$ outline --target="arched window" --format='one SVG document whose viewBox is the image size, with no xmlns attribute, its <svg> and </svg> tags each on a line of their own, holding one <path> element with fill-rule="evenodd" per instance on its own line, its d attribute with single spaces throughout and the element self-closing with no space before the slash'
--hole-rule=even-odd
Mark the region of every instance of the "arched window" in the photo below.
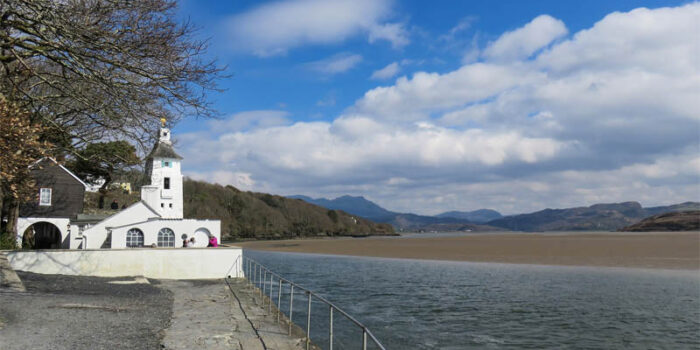
<svg viewBox="0 0 700 350">
<path fill-rule="evenodd" d="M 136 228 L 135 228 L 128 230 L 126 237 L 126 246 L 131 248 L 138 247 L 143 247 L 144 243 L 144 235 L 142 231 Z"/>
<path fill-rule="evenodd" d="M 175 235 L 173 231 L 171 229 L 167 228 L 162 228 L 158 233 L 157 245 L 160 247 L 174 247 L 175 245 Z"/>
</svg>

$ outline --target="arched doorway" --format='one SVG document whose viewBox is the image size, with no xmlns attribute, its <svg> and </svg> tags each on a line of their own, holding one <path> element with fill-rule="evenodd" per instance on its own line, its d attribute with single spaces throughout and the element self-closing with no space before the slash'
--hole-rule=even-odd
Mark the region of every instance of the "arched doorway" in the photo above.
<svg viewBox="0 0 700 350">
<path fill-rule="evenodd" d="M 62 240 L 62 236 L 58 227 L 48 222 L 39 222 L 31 225 L 24 231 L 22 239 L 22 247 L 29 249 L 57 249 L 61 248 Z"/>
<path fill-rule="evenodd" d="M 194 232 L 195 242 L 195 247 L 207 247 L 209 239 L 211 235 L 209 230 L 205 228 L 199 228 Z"/>
</svg>

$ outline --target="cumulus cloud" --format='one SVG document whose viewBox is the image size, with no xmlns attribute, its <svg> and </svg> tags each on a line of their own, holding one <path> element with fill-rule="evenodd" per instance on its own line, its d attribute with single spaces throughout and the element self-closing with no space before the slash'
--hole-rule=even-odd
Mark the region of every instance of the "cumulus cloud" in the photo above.
<svg viewBox="0 0 700 350">
<path fill-rule="evenodd" d="M 357 66 L 363 60 L 362 55 L 346 53 L 341 53 L 324 59 L 304 64 L 308 69 L 327 75 L 332 75 L 345 72 Z"/>
<path fill-rule="evenodd" d="M 502 34 L 495 42 L 490 43 L 488 47 L 484 50 L 483 55 L 486 59 L 495 61 L 523 59 L 528 57 L 540 49 L 546 46 L 556 39 L 560 38 L 569 32 L 563 22 L 548 15 L 540 15 L 524 26 L 513 31 Z"/>
<path fill-rule="evenodd" d="M 571 206 L 636 199 L 649 206 L 695 199 L 700 191 L 700 159 L 697 155 L 698 146 L 700 74 L 699 48 L 694 28 L 700 15 L 699 2 L 675 8 L 643 9 L 609 14 L 589 28 L 568 36 L 564 23 L 547 15 L 537 17 L 523 27 L 503 34 L 483 49 L 480 60 L 446 73 L 420 72 L 396 80 L 395 84 L 371 89 L 333 121 L 285 123 L 223 133 L 212 139 L 196 140 L 195 135 L 184 135 L 194 152 L 208 146 L 223 150 L 214 156 L 227 170 L 250 174 L 255 186 L 279 193 L 302 193 L 318 196 L 363 194 L 391 209 L 430 213 L 451 209 L 465 210 L 489 207 L 511 213 L 553 207 Z"/>
<path fill-rule="evenodd" d="M 370 78 L 374 80 L 385 80 L 393 77 L 397 75 L 400 70 L 400 66 L 398 62 L 393 62 L 382 68 L 373 72 Z"/>
<path fill-rule="evenodd" d="M 370 42 L 381 40 L 387 41 L 397 48 L 407 44 L 409 40 L 403 25 L 395 23 L 387 23 L 386 19 L 391 16 L 392 0 L 291 0 L 289 1 L 277 1 L 265 4 L 229 18 L 226 23 L 226 28 L 231 36 L 231 41 L 236 49 L 254 53 L 260 56 L 269 56 L 287 53 L 289 49 L 308 44 L 326 44 L 339 42 L 360 34 L 366 34 Z"/>
</svg>

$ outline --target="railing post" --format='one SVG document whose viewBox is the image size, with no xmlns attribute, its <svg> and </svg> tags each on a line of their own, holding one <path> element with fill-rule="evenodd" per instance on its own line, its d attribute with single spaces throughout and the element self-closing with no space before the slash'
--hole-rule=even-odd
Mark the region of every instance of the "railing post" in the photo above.
<svg viewBox="0 0 700 350">
<path fill-rule="evenodd" d="M 278 294 L 277 313 L 277 321 L 279 324 L 280 319 L 281 305 L 282 284 L 282 280 L 280 277 L 279 283 Z"/>
<path fill-rule="evenodd" d="M 311 314 L 312 296 L 311 292 L 307 291 L 308 299 L 307 320 L 306 341 L 306 350 L 309 350 L 310 344 L 310 338 Z"/>
<path fill-rule="evenodd" d="M 294 285 L 290 283 L 290 304 L 289 311 L 290 309 L 289 316 L 289 335 L 291 336 L 292 327 L 293 319 L 293 303 L 294 289 Z"/>
<path fill-rule="evenodd" d="M 264 306 L 264 299 L 267 282 L 266 284 L 267 273 L 267 269 L 266 268 L 263 275 L 262 284 L 262 293 L 261 298 L 262 296 L 263 308 Z"/>
<path fill-rule="evenodd" d="M 363 327 L 363 333 L 362 346 L 362 350 L 366 350 L 367 348 L 367 331 L 366 327 Z"/>
<path fill-rule="evenodd" d="M 271 312 L 272 298 L 273 295 L 272 292 L 273 280 L 274 276 L 271 272 L 270 274 L 270 280 L 269 295 L 268 314 L 272 313 Z"/>
<path fill-rule="evenodd" d="M 240 268 L 241 273 L 246 274 L 252 288 L 257 288 L 261 295 L 262 303 L 261 307 L 264 311 L 265 297 L 269 297 L 268 306 L 268 315 L 271 314 L 271 309 L 273 302 L 273 286 L 275 274 L 254 260 L 241 256 L 240 262 L 235 262 Z M 316 295 L 320 302 L 324 303 L 329 306 L 329 334 L 328 349 L 333 350 L 334 344 L 334 314 L 336 309 L 362 330 L 362 350 L 366 350 L 369 336 L 377 348 L 384 350 L 385 348 L 369 330 L 368 328 L 331 302 L 320 296 Z M 283 314 L 281 307 L 281 301 L 283 290 L 283 286 L 285 281 L 290 285 L 288 334 L 292 336 L 293 320 L 293 304 L 295 284 L 291 281 L 286 280 L 278 275 L 277 312 L 277 322 L 279 323 Z M 300 287 L 303 292 L 307 294 L 306 346 L 306 350 L 310 350 L 311 316 L 314 293 L 302 287 Z M 267 277 L 268 273 L 270 275 L 269 288 Z M 232 288 L 230 284 L 228 288 Z M 255 300 L 256 304 L 260 304 Z"/>
<path fill-rule="evenodd" d="M 329 305 L 329 350 L 333 350 L 333 306 Z"/>
</svg>

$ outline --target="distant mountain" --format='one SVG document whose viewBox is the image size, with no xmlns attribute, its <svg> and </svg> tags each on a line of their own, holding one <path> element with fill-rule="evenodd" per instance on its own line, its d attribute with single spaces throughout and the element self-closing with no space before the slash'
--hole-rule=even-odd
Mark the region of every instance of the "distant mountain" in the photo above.
<svg viewBox="0 0 700 350">
<path fill-rule="evenodd" d="M 185 178 L 183 191 L 185 217 L 206 219 L 216 218 L 221 220 L 221 231 L 223 239 L 285 239 L 301 237 L 345 236 L 387 235 L 395 233 L 391 226 L 352 216 L 342 211 L 329 209 L 302 201 L 264 193 L 247 192 L 241 191 L 232 186 L 222 186 Z"/>
<path fill-rule="evenodd" d="M 341 210 L 352 215 L 356 215 L 375 222 L 386 223 L 390 224 L 397 229 L 406 230 L 447 231 L 478 230 L 490 230 L 494 228 L 475 224 L 475 223 L 465 218 L 453 217 L 448 217 L 426 216 L 408 213 L 399 213 L 390 211 L 385 209 L 363 197 L 344 196 L 333 199 L 319 198 L 315 199 L 307 196 L 299 195 L 295 195 L 288 198 L 300 199 L 312 204 L 335 210 Z"/>
<path fill-rule="evenodd" d="M 652 232 L 650 231 L 696 231 L 700 230 L 700 210 L 693 210 L 691 211 L 667 212 L 667 213 L 656 215 L 646 218 L 635 224 L 619 229 L 619 231 Z"/>
<path fill-rule="evenodd" d="M 290 197 L 330 209 L 343 211 L 375 222 L 391 224 L 395 229 L 418 231 L 462 231 L 466 230 L 479 231 L 507 230 L 520 231 L 613 231 L 634 224 L 647 217 L 664 213 L 693 210 L 700 210 L 700 202 L 688 202 L 667 206 L 644 208 L 637 202 L 598 204 L 585 207 L 558 209 L 547 209 L 531 213 L 503 217 L 498 211 L 487 209 L 482 209 L 468 212 L 450 211 L 433 216 L 427 216 L 408 213 L 399 213 L 390 211 L 363 197 L 344 196 L 333 199 L 318 198 L 314 199 L 307 196 L 298 195 Z"/>
<path fill-rule="evenodd" d="M 324 207 L 328 209 L 341 210 L 353 215 L 355 215 L 366 218 L 371 218 L 388 217 L 398 214 L 387 210 L 361 196 L 356 197 L 347 195 L 333 199 L 319 198 L 315 199 L 307 196 L 299 195 L 295 195 L 288 198 L 301 199 L 309 203 Z"/>
<path fill-rule="evenodd" d="M 685 202 L 683 203 L 666 206 L 661 206 L 645 208 L 647 215 L 656 215 L 664 213 L 673 212 L 700 210 L 700 202 Z"/>
<path fill-rule="evenodd" d="M 484 223 L 504 217 L 497 211 L 489 209 L 480 209 L 473 211 L 466 212 L 460 211 L 450 211 L 435 215 L 435 217 L 442 218 L 451 218 L 464 219 L 474 223 Z"/>
<path fill-rule="evenodd" d="M 616 230 L 635 223 L 651 215 L 668 212 L 682 211 L 694 209 L 700 209 L 700 203 L 690 202 L 674 205 L 644 209 L 638 202 L 625 202 L 623 203 L 597 204 L 587 207 L 581 207 L 562 209 L 547 209 L 533 213 L 508 216 L 500 219 L 489 221 L 487 225 L 518 231 L 553 231 Z"/>
</svg>

